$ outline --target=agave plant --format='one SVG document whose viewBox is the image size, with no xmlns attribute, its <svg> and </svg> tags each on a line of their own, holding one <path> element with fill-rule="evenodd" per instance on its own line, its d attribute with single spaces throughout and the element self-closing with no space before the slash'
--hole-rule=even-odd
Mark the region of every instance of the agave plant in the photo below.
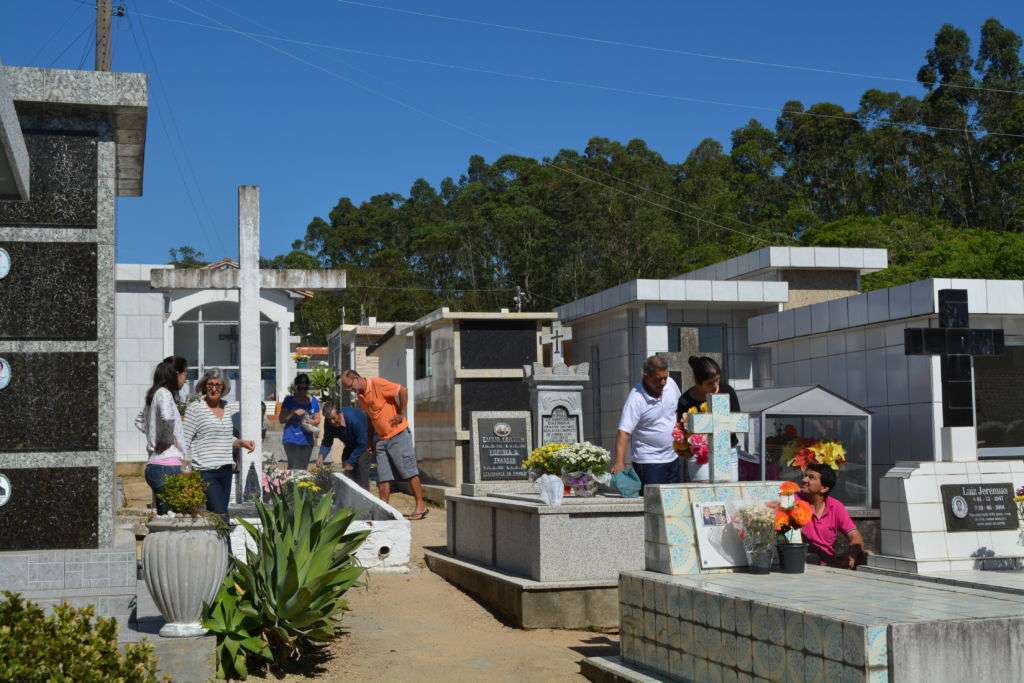
<svg viewBox="0 0 1024 683">
<path fill-rule="evenodd" d="M 332 640 L 347 604 L 343 597 L 346 591 L 357 583 L 363 569 L 353 562 L 354 554 L 370 532 L 346 533 L 355 514 L 345 507 L 333 512 L 333 494 L 318 495 L 307 489 L 293 487 L 292 496 L 273 496 L 271 504 L 256 503 L 262 530 L 243 520 L 239 520 L 252 539 L 256 549 L 248 548 L 245 562 L 233 560 L 234 566 L 211 609 L 205 625 L 218 635 L 218 662 L 223 669 L 220 675 L 246 677 L 245 664 L 248 653 L 274 660 L 278 665 Z"/>
</svg>

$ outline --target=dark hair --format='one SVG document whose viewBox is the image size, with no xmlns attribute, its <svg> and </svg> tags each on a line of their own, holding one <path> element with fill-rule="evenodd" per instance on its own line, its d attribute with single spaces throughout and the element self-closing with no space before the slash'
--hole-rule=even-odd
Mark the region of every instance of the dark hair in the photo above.
<svg viewBox="0 0 1024 683">
<path fill-rule="evenodd" d="M 806 466 L 806 469 L 814 471 L 818 473 L 823 486 L 828 487 L 828 491 L 824 493 L 825 497 L 833 491 L 837 481 L 836 471 L 827 465 L 819 463 L 811 463 Z"/>
<path fill-rule="evenodd" d="M 186 372 L 188 365 L 187 361 L 184 357 L 173 355 L 163 359 L 163 362 L 172 365 L 177 373 Z"/>
<path fill-rule="evenodd" d="M 158 389 L 163 388 L 168 389 L 177 402 L 179 389 L 178 380 L 178 374 L 173 364 L 165 361 L 158 364 L 154 370 L 153 381 L 152 385 L 146 394 L 145 405 L 148 407 L 152 402 L 153 397 Z"/>
<path fill-rule="evenodd" d="M 716 377 L 721 377 L 722 373 L 720 366 L 714 359 L 706 356 L 689 356 L 688 363 L 692 370 L 694 378 L 696 384 L 701 384 Z"/>
<path fill-rule="evenodd" d="M 308 387 L 310 383 L 309 375 L 305 373 L 300 373 L 295 376 L 294 385 L 297 389 L 299 385 L 305 385 Z"/>
</svg>

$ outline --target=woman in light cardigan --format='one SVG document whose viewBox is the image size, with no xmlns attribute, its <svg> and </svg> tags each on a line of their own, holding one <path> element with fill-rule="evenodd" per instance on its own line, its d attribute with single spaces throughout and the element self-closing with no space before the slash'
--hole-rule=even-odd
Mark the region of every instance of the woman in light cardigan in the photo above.
<svg viewBox="0 0 1024 683">
<path fill-rule="evenodd" d="M 145 470 L 145 478 L 154 495 L 154 503 L 157 513 L 161 515 L 168 513 L 168 506 L 159 496 L 166 477 L 188 469 L 187 452 L 183 437 L 182 419 L 177 406 L 178 392 L 187 379 L 184 360 L 177 364 L 173 357 L 158 364 L 154 372 L 153 383 L 147 393 L 145 406 L 136 423 L 146 435 L 148 460 Z"/>
<path fill-rule="evenodd" d="M 192 467 L 199 472 L 206 483 L 207 510 L 226 517 L 234 468 L 234 449 L 245 448 L 251 452 L 254 448 L 254 442 L 235 437 L 233 419 L 239 408 L 237 403 L 227 403 L 222 397 L 230 392 L 230 379 L 216 367 L 207 370 L 196 386 L 196 391 L 203 399 L 191 403 L 186 412 L 184 423 L 184 441 L 189 450 Z"/>
</svg>

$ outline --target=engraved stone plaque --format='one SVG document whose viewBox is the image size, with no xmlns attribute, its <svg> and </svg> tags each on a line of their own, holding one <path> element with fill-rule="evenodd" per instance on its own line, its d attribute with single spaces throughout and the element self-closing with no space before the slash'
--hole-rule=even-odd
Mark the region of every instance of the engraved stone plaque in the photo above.
<svg viewBox="0 0 1024 683">
<path fill-rule="evenodd" d="M 549 415 L 542 415 L 542 433 L 541 444 L 558 443 L 573 444 L 579 442 L 579 416 L 570 414 L 567 408 L 563 406 L 555 406 Z"/>
<path fill-rule="evenodd" d="M 95 340 L 97 336 L 97 246 L 93 243 L 59 243 L 3 242 L 0 247 L 10 254 L 11 261 L 10 272 L 0 283 L 0 339 L 35 340 L 57 339 L 66 340 Z"/>
<path fill-rule="evenodd" d="M 947 530 L 951 532 L 964 531 L 993 531 L 1018 529 L 1019 523 L 1012 483 L 1000 483 L 998 484 L 957 484 L 940 486 Z"/>
</svg>

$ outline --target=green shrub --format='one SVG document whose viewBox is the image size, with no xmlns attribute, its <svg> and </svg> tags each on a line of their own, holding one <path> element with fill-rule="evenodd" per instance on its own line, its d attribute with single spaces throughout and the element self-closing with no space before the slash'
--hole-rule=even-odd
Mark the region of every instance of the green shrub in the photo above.
<svg viewBox="0 0 1024 683">
<path fill-rule="evenodd" d="M 247 673 L 245 662 L 249 654 L 270 658 L 280 665 L 321 647 L 333 639 L 347 605 L 342 596 L 356 583 L 363 570 L 353 562 L 354 553 L 370 532 L 346 533 L 354 517 L 352 510 L 342 509 L 332 512 L 333 491 L 320 496 L 311 490 L 296 487 L 291 496 L 274 496 L 270 504 L 256 503 L 263 529 L 258 529 L 244 520 L 239 520 L 254 542 L 257 551 L 247 550 L 245 562 L 232 559 L 233 567 L 203 624 L 218 636 L 218 659 L 220 676 L 244 678 Z"/>
<path fill-rule="evenodd" d="M 65 604 L 55 607 L 53 615 L 47 617 L 36 604 L 22 600 L 19 595 L 5 591 L 5 600 L 0 603 L 0 681 L 36 682 L 49 681 L 67 682 L 92 681 L 155 682 L 157 662 L 151 645 L 144 643 L 126 645 L 124 655 L 118 652 L 117 623 L 113 618 L 99 618 L 93 623 L 94 607 L 75 608 Z"/>
<path fill-rule="evenodd" d="M 206 508 L 206 484 L 198 472 L 193 472 L 171 475 L 166 478 L 158 496 L 167 504 L 171 511 L 183 514 L 198 515 L 204 513 Z"/>
</svg>

